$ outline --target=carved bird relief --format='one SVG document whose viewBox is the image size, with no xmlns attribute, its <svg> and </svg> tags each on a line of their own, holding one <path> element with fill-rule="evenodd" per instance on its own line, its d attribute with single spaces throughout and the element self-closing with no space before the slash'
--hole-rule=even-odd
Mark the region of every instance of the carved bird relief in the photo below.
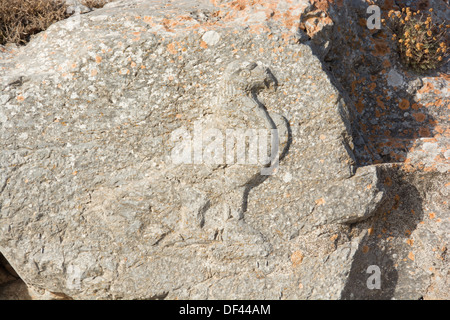
<svg viewBox="0 0 450 320">
<path fill-rule="evenodd" d="M 229 225 L 233 232 L 228 232 L 228 239 L 242 240 L 242 232 L 257 238 L 262 236 L 245 223 L 244 214 L 246 210 L 248 193 L 254 187 L 275 173 L 279 158 L 287 149 L 289 138 L 289 130 L 287 121 L 280 115 L 268 111 L 257 95 L 263 90 L 274 92 L 277 86 L 277 80 L 269 69 L 261 63 L 257 62 L 237 60 L 228 64 L 221 79 L 219 92 L 217 100 L 214 104 L 213 114 L 208 115 L 202 122 L 203 140 L 203 156 L 208 151 L 213 157 L 219 155 L 216 162 L 203 158 L 205 162 L 203 168 L 209 169 L 192 173 L 202 175 L 201 182 L 194 186 L 208 197 L 209 205 L 199 205 L 186 209 L 184 213 L 184 221 L 189 224 L 188 220 L 200 227 L 204 224 L 206 208 L 213 207 L 215 202 L 219 204 L 222 217 L 225 226 Z M 208 131 L 212 137 L 213 143 L 208 144 Z M 211 150 L 211 145 L 220 150 L 214 154 L 215 150 Z"/>
</svg>

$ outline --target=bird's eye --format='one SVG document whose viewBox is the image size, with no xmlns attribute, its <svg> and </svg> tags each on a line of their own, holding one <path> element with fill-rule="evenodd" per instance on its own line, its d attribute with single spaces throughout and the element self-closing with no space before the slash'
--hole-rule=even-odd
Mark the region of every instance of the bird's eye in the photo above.
<svg viewBox="0 0 450 320">
<path fill-rule="evenodd" d="M 250 72 L 247 70 L 243 70 L 240 72 L 240 76 L 243 77 L 248 77 L 250 76 Z"/>
</svg>

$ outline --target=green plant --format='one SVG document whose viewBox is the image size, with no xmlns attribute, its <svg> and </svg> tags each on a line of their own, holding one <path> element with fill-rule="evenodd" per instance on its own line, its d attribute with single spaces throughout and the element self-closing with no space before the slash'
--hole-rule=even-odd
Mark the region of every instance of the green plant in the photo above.
<svg viewBox="0 0 450 320">
<path fill-rule="evenodd" d="M 403 11 L 395 11 L 391 10 L 388 15 L 393 35 L 392 40 L 396 40 L 399 55 L 404 64 L 417 72 L 422 72 L 435 69 L 445 62 L 448 57 L 448 30 L 449 26 L 442 23 L 437 23 L 433 21 L 433 8 L 426 12 L 419 11 L 413 13 L 408 7 L 401 10 Z"/>
</svg>

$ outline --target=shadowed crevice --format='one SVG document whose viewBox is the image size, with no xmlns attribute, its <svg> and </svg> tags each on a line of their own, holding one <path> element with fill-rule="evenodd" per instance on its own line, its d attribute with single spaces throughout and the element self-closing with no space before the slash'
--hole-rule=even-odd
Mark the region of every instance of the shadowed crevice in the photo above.
<svg viewBox="0 0 450 320">
<path fill-rule="evenodd" d="M 351 269 L 341 296 L 342 300 L 389 300 L 397 297 L 396 293 L 400 277 L 399 270 L 404 268 L 401 264 L 409 262 L 404 253 L 408 251 L 406 241 L 422 220 L 424 215 L 422 207 L 423 199 L 417 188 L 404 177 L 395 172 L 391 172 L 392 179 L 395 184 L 390 193 L 393 201 L 379 210 L 375 216 L 368 220 L 364 227 L 370 226 L 370 231 L 363 237 L 353 258 Z M 369 266 L 377 266 L 380 271 L 380 289 L 369 289 L 367 282 L 372 273 L 368 271 Z M 407 297 L 399 297 L 409 299 L 416 293 L 406 292 Z"/>
</svg>

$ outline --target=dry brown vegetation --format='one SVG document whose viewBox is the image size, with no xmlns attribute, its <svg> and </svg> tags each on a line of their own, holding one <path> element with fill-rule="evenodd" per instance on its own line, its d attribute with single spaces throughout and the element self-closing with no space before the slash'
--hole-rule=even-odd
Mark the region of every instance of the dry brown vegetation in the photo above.
<svg viewBox="0 0 450 320">
<path fill-rule="evenodd" d="M 31 36 L 47 29 L 52 24 L 70 16 L 67 12 L 67 6 L 65 0 L 0 0 L 0 44 L 13 43 L 20 45 L 24 45 L 30 40 Z M 100 8 L 112 0 L 82 0 L 81 3 L 87 7 L 92 8 Z"/>
<path fill-rule="evenodd" d="M 69 16 L 66 12 L 67 6 L 64 0 L 0 0 L 0 44 L 5 44 L 9 42 L 19 44 L 24 44 L 28 42 L 31 36 L 46 29 L 52 24 Z"/>
<path fill-rule="evenodd" d="M 101 8 L 106 4 L 112 0 L 84 0 L 80 2 L 87 7 L 92 8 Z"/>
</svg>

